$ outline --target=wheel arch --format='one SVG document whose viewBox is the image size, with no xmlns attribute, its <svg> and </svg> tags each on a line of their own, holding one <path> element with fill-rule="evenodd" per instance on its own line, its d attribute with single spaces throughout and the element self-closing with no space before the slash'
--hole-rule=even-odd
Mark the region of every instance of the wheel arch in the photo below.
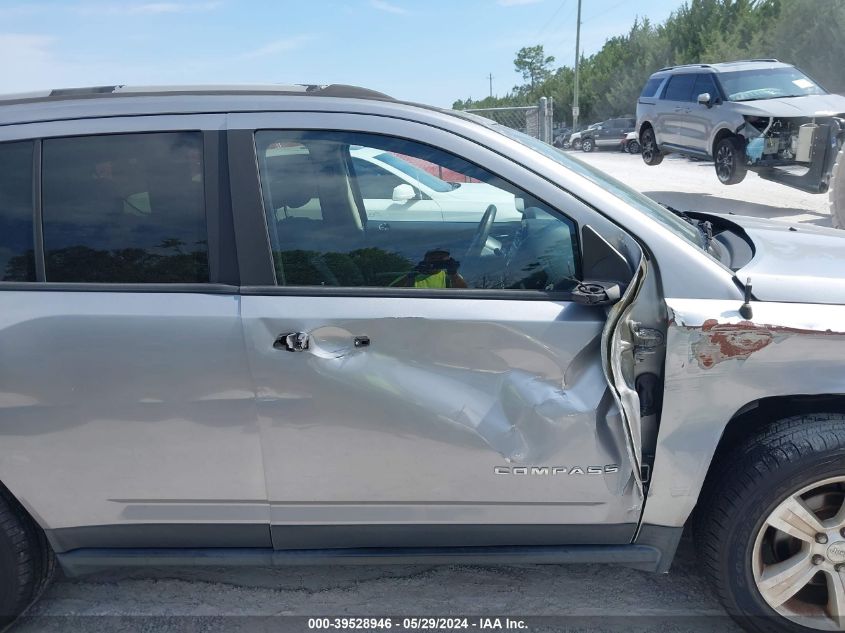
<svg viewBox="0 0 845 633">
<path fill-rule="evenodd" d="M 830 413 L 845 413 L 845 393 L 841 394 L 793 395 L 770 396 L 751 401 L 737 410 L 724 427 L 705 476 L 705 487 L 716 471 L 721 458 L 745 439 L 759 433 L 764 429 L 782 419 L 803 414 Z"/>
<path fill-rule="evenodd" d="M 709 150 L 709 156 L 711 159 L 715 157 L 717 145 L 725 138 L 734 137 L 744 141 L 744 137 L 730 129 L 726 127 L 719 128 L 721 129 L 716 130 L 711 139 Z"/>
</svg>

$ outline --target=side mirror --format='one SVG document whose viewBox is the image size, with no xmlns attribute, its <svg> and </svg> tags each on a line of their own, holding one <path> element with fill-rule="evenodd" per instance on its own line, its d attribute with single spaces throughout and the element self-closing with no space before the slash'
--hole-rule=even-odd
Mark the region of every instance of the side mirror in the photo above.
<svg viewBox="0 0 845 633">
<path fill-rule="evenodd" d="M 582 271 L 584 280 L 572 293 L 573 302 L 589 305 L 609 305 L 618 301 L 634 274 L 626 258 L 594 229 L 586 224 L 581 231 L 582 253 Z"/>
<path fill-rule="evenodd" d="M 702 105 L 704 105 L 709 108 L 712 106 L 712 99 L 710 93 L 700 93 L 697 98 L 697 102 Z"/>
<path fill-rule="evenodd" d="M 395 187 L 392 193 L 392 202 L 404 203 L 414 199 L 417 197 L 416 192 L 411 185 L 404 183 Z"/>
</svg>

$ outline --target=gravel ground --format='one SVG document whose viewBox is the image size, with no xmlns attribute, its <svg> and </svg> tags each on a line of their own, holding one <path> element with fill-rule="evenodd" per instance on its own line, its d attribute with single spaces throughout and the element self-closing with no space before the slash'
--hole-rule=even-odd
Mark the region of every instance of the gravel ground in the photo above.
<svg viewBox="0 0 845 633">
<path fill-rule="evenodd" d="M 691 543 L 685 538 L 669 576 L 605 566 L 525 566 L 485 568 L 461 566 L 309 567 L 302 568 L 110 572 L 73 580 L 61 578 L 54 583 L 27 616 L 13 627 L 14 633 L 88 631 L 92 632 L 131 631 L 291 631 L 308 630 L 306 616 L 505 616 L 527 618 L 524 631 L 542 631 L 739 631 L 719 607 L 697 565 Z M 638 157 L 615 152 L 580 153 L 576 155 L 662 202 L 684 210 L 712 210 L 830 226 L 826 196 L 813 196 L 761 180 L 752 173 L 739 185 L 725 188 L 717 182 L 711 163 L 668 157 L 660 167 L 647 168 Z M 470 628 L 480 628 L 481 619 L 470 620 Z"/>
</svg>

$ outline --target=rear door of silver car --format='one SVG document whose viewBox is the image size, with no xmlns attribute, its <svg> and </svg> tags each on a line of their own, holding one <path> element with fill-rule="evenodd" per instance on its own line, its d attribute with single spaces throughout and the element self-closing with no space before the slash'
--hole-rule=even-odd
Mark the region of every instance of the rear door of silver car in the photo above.
<svg viewBox="0 0 845 633">
<path fill-rule="evenodd" d="M 391 118 L 350 114 L 270 113 L 230 115 L 229 148 L 242 280 L 242 319 L 257 399 L 274 544 L 278 548 L 629 542 L 641 510 L 623 425 L 603 373 L 600 349 L 606 309 L 575 304 L 571 295 L 582 264 L 582 230 L 598 215 L 558 187 L 475 143 L 431 126 Z M 399 234 L 371 231 L 349 156 L 350 146 L 388 151 L 427 169 L 447 169 L 467 182 L 489 186 L 490 204 L 480 203 L 472 232 L 456 222 L 452 230 Z M 489 240 L 474 240 L 485 216 L 508 204 L 524 211 L 525 219 L 510 231 L 492 228 Z M 320 207 L 320 218 L 302 219 L 289 212 L 293 203 Z M 291 169 L 267 170 L 267 157 L 284 155 Z"/>
<path fill-rule="evenodd" d="M 0 157 L 17 153 L 15 172 L 34 195 L 13 205 L 3 198 L 3 281 L 0 285 L 0 379 L 3 395 L 0 411 L 0 478 L 40 521 L 57 552 L 83 547 L 269 546 L 268 518 L 261 449 L 240 324 L 237 270 L 221 155 L 224 115 L 78 119 L 0 129 Z"/>
</svg>

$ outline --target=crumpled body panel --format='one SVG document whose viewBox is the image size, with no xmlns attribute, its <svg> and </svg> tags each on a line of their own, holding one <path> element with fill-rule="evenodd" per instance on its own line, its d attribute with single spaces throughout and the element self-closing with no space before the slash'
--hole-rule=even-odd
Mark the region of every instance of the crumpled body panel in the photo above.
<svg viewBox="0 0 845 633">
<path fill-rule="evenodd" d="M 669 315 L 663 408 L 652 481 L 643 518 L 644 523 L 671 526 L 682 526 L 695 504 L 717 445 L 727 424 L 742 407 L 762 398 L 788 395 L 845 394 L 845 306 L 752 302 L 753 318 L 746 320 L 738 314 L 739 302 L 706 300 L 666 299 Z"/>
</svg>

